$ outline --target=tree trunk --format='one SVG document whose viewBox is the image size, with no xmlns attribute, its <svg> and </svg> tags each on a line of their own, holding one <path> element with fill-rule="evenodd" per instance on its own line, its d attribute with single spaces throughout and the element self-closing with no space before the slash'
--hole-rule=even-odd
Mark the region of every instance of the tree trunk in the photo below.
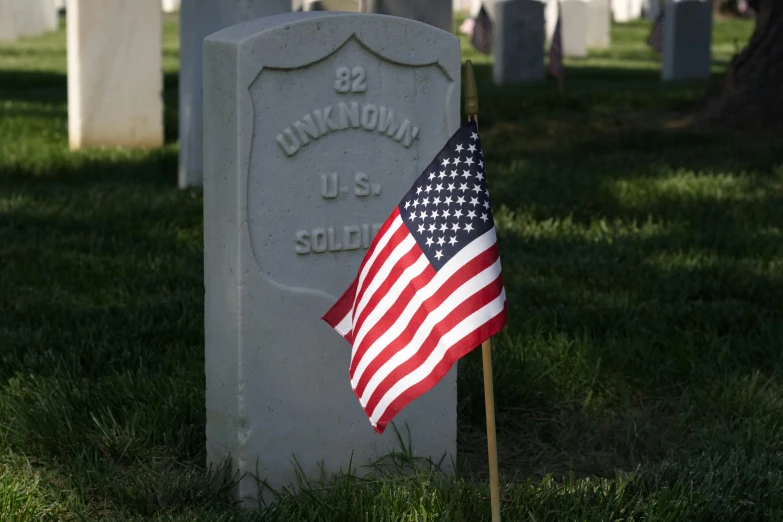
<svg viewBox="0 0 783 522">
<path fill-rule="evenodd" d="M 713 124 L 783 136 L 783 0 L 761 0 L 754 6 L 758 6 L 756 28 L 747 46 L 732 59 L 725 77 L 713 92 L 707 96 L 702 112 L 704 121 Z"/>
</svg>

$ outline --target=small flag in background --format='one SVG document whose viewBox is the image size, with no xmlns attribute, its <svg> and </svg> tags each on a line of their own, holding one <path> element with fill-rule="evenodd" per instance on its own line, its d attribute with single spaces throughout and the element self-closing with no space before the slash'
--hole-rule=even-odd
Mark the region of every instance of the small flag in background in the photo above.
<svg viewBox="0 0 783 522">
<path fill-rule="evenodd" d="M 475 49 L 484 54 L 490 54 L 492 50 L 492 22 L 483 5 L 482 5 L 476 17 L 470 36 L 471 43 Z"/>
<path fill-rule="evenodd" d="M 375 237 L 352 283 L 323 319 L 352 345 L 349 373 L 351 386 L 376 432 L 381 433 L 398 412 L 436 385 L 458 360 L 504 327 L 507 321 L 507 309 L 498 248 L 480 141 L 475 122 L 461 127 L 449 140 L 394 209 Z"/>
<path fill-rule="evenodd" d="M 549 52 L 548 70 L 553 77 L 561 78 L 564 71 L 562 40 L 562 18 L 558 12 L 558 17 L 554 33 L 552 39 Z"/>
<path fill-rule="evenodd" d="M 648 35 L 647 43 L 652 49 L 659 53 L 663 52 L 662 51 L 663 39 L 665 6 L 662 6 L 659 15 L 657 16 L 649 36 Z"/>
</svg>

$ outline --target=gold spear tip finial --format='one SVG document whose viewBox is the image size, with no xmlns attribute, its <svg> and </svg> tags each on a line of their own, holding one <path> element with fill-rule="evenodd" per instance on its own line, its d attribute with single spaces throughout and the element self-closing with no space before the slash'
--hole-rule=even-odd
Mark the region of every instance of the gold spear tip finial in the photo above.
<svg viewBox="0 0 783 522">
<path fill-rule="evenodd" d="M 477 88 L 472 63 L 470 60 L 466 60 L 465 66 L 464 79 L 465 112 L 469 119 L 472 117 L 478 117 L 479 110 Z"/>
</svg>

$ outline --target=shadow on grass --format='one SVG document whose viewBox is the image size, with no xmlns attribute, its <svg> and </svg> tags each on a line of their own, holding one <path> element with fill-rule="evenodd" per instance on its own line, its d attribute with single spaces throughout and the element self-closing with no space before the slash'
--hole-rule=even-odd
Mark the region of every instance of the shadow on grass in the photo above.
<svg viewBox="0 0 783 522">
<path fill-rule="evenodd" d="M 0 69 L 0 116 L 26 116 L 52 118 L 67 120 L 67 74 L 61 73 L 6 69 Z M 163 78 L 162 94 L 164 107 L 163 119 L 164 129 L 164 140 L 166 144 L 176 143 L 178 139 L 178 122 L 179 80 L 178 73 L 164 73 Z M 42 110 L 31 108 L 16 110 L 8 103 L 19 102 L 43 104 L 58 106 L 63 108 L 56 111 Z M 3 108 L 3 102 L 8 106 Z"/>
<path fill-rule="evenodd" d="M 553 470 L 612 476 L 617 468 L 628 470 L 643 461 L 741 447 L 758 456 L 781 442 L 781 431 L 772 420 L 780 401 L 759 396 L 745 402 L 743 414 L 732 413 L 732 397 L 753 395 L 758 389 L 775 389 L 783 368 L 783 356 L 778 348 L 783 326 L 780 224 L 783 220 L 783 147 L 780 143 L 692 125 L 685 117 L 711 82 L 683 82 L 661 85 L 657 71 L 603 71 L 599 68 L 569 69 L 570 90 L 560 95 L 553 85 L 498 87 L 491 84 L 489 67 L 476 66 L 480 96 L 491 99 L 480 116 L 484 151 L 498 228 L 512 323 L 496 342 L 496 396 L 501 448 L 509 472 L 516 470 L 541 476 Z M 468 461 L 482 468 L 485 461 L 481 361 L 474 352 L 460 362 L 461 446 Z M 751 444 L 737 434 L 749 421 L 759 428 Z M 613 76 L 627 79 L 619 86 L 606 80 Z"/>
<path fill-rule="evenodd" d="M 637 464 L 740 447 L 751 456 L 763 454 L 780 442 L 774 403 L 765 398 L 783 368 L 781 294 L 779 224 L 783 218 L 783 191 L 778 190 L 783 153 L 769 142 L 691 127 L 669 128 L 650 114 L 687 107 L 704 84 L 660 86 L 649 71 L 624 71 L 622 87 L 599 78 L 599 70 L 573 71 L 574 93 L 543 92 L 552 85 L 502 89 L 489 86 L 489 68 L 478 67 L 481 94 L 493 100 L 482 114 L 482 136 L 498 226 L 512 324 L 496 339 L 496 392 L 502 463 L 507 474 L 544 475 L 553 471 L 610 477 Z M 99 481 L 100 495 L 145 515 L 157 509 L 148 503 L 166 473 L 142 469 L 150 462 L 174 466 L 170 460 L 145 459 L 155 447 L 180 459 L 202 459 L 204 422 L 202 205 L 199 192 L 176 190 L 176 153 L 170 149 L 150 152 L 88 152 L 57 159 L 37 170 L 22 162 L 0 166 L 3 207 L 0 216 L 0 315 L 8 326 L 0 328 L 0 378 L 17 378 L 6 390 L 15 446 L 65 457 L 60 464 L 75 476 L 93 476 L 99 469 L 124 489 Z M 484 462 L 482 380 L 479 353 L 473 352 L 460 363 L 460 433 L 463 455 Z M 64 75 L 47 75 L 30 79 L 64 90 Z M 24 90 L 3 86 L 0 95 L 25 97 Z M 175 110 L 167 97 L 167 123 Z M 175 76 L 166 75 L 166 87 L 176 85 Z"/>
</svg>

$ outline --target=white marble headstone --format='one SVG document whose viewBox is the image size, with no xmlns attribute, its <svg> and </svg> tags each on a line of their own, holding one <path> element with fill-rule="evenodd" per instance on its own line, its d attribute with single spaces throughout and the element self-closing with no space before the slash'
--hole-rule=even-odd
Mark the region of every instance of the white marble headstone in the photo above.
<svg viewBox="0 0 783 522">
<path fill-rule="evenodd" d="M 180 59 L 179 82 L 179 140 L 180 144 L 178 184 L 181 188 L 201 186 L 203 181 L 202 86 L 202 46 L 204 38 L 210 34 L 248 20 L 289 12 L 291 8 L 291 0 L 185 0 L 180 9 Z"/>
<path fill-rule="evenodd" d="M 667 2 L 664 22 L 662 79 L 666 81 L 672 80 L 695 79 L 705 79 L 710 76 L 711 60 L 712 2 L 705 0 L 680 0 Z"/>
<path fill-rule="evenodd" d="M 493 82 L 498 85 L 516 83 L 541 81 L 545 79 L 546 73 L 544 61 L 545 28 L 544 5 L 540 0 L 499 0 L 495 5 L 495 21 L 493 27 L 493 51 L 494 55 L 493 72 Z"/>
<path fill-rule="evenodd" d="M 587 0 L 561 0 L 560 7 L 562 19 L 562 37 L 563 55 L 569 57 L 586 57 L 588 49 L 588 22 L 589 10 Z"/>
<path fill-rule="evenodd" d="M 559 13 L 559 4 L 558 0 L 542 0 L 545 5 L 544 14 L 545 18 L 546 38 L 546 46 L 550 44 L 555 31 Z"/>
<path fill-rule="evenodd" d="M 320 461 L 328 472 L 347 471 L 351 459 L 356 473 L 371 459 L 397 447 L 392 426 L 381 436 L 374 432 L 349 384 L 350 344 L 320 319 L 350 284 L 377 230 L 426 166 L 460 125 L 460 49 L 458 37 L 418 21 L 381 15 L 305 11 L 263 18 L 234 26 L 207 37 L 204 47 L 204 213 L 207 451 L 210 464 L 230 458 L 235 471 L 257 473 L 277 488 L 294 482 L 294 456 L 307 474 L 317 473 Z M 403 410 L 394 421 L 404 434 L 410 428 L 413 454 L 426 457 L 456 456 L 456 366 L 437 386 Z M 235 494 L 252 504 L 257 491 L 254 480 L 241 481 Z"/>
<path fill-rule="evenodd" d="M 67 12 L 68 122 L 70 147 L 74 149 L 96 146 L 157 147 L 163 144 L 162 63 L 162 34 L 160 0 L 69 0 Z"/>
<path fill-rule="evenodd" d="M 624 23 L 632 20 L 630 0 L 611 0 L 611 12 L 613 21 L 619 23 Z"/>
<path fill-rule="evenodd" d="M 164 13 L 173 13 L 179 11 L 181 4 L 181 0 L 161 0 L 161 6 Z M 186 1 L 192 1 L 188 0 Z"/>
<path fill-rule="evenodd" d="M 449 32 L 453 32 L 453 23 L 452 0 L 366 0 L 368 13 L 384 14 L 389 15 L 408 18 L 429 24 Z"/>
<path fill-rule="evenodd" d="M 642 19 L 644 15 L 644 0 L 630 0 L 630 9 L 631 17 L 635 20 Z"/>
<path fill-rule="evenodd" d="M 642 0 L 611 0 L 611 8 L 613 20 L 618 23 L 624 23 L 640 19 L 642 16 Z"/>
<path fill-rule="evenodd" d="M 611 17 L 609 0 L 588 0 L 587 42 L 588 48 L 597 49 L 605 49 L 610 47 L 611 39 Z"/>
<path fill-rule="evenodd" d="M 54 0 L 39 0 L 42 4 L 42 11 L 44 20 L 45 31 L 53 31 L 58 29 L 59 25 L 59 10 Z"/>
<path fill-rule="evenodd" d="M 19 36 L 38 36 L 50 29 L 50 22 L 47 13 L 47 6 L 54 12 L 54 5 L 49 0 L 12 0 L 15 8 L 15 17 L 16 31 Z"/>
<path fill-rule="evenodd" d="M 12 42 L 17 39 L 16 18 L 15 11 L 14 0 L 0 0 L 0 42 Z"/>
</svg>

